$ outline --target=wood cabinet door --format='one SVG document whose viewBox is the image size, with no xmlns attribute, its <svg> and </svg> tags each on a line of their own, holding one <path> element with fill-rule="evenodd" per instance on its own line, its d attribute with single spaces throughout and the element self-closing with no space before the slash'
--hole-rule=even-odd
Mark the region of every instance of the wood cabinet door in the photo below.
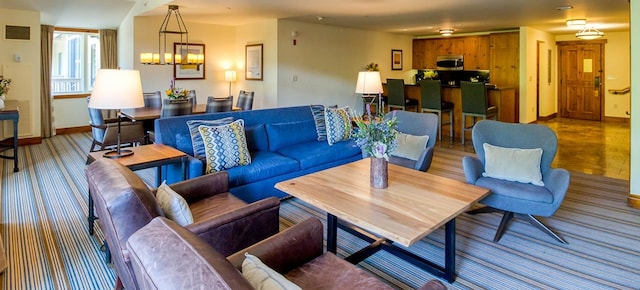
<svg viewBox="0 0 640 290">
<path fill-rule="evenodd" d="M 602 84 L 604 52 L 604 42 L 593 43 L 595 41 L 573 41 L 569 42 L 558 42 L 559 52 L 559 109 L 562 117 L 590 120 L 601 120 L 603 103 L 603 88 Z"/>
<path fill-rule="evenodd" d="M 426 56 L 427 51 L 426 46 L 427 39 L 414 39 L 413 42 L 413 50 L 412 63 L 413 69 L 423 69 L 427 67 Z"/>
<path fill-rule="evenodd" d="M 490 35 L 490 81 L 500 86 L 513 86 L 518 87 L 519 83 L 519 32 L 513 33 L 498 33 Z"/>
</svg>

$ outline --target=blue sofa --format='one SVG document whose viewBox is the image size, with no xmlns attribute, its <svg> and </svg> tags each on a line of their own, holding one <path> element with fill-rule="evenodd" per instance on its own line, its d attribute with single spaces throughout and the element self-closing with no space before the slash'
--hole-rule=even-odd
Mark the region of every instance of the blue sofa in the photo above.
<svg viewBox="0 0 640 290">
<path fill-rule="evenodd" d="M 230 192 L 247 202 L 251 202 L 271 196 L 282 198 L 287 195 L 273 187 L 276 183 L 285 180 L 354 161 L 362 158 L 362 153 L 353 140 L 345 141 L 329 146 L 327 141 L 318 141 L 314 119 L 309 106 L 279 108 L 191 115 L 155 119 L 155 142 L 171 146 L 188 154 L 187 178 L 193 178 L 202 175 L 206 166 L 203 161 L 194 157 L 189 131 L 186 120 L 214 120 L 232 116 L 234 120 L 243 119 L 248 148 L 251 153 L 252 164 L 228 169 Z M 182 180 L 182 172 L 178 166 L 168 166 L 163 169 L 163 175 L 169 184 Z"/>
</svg>

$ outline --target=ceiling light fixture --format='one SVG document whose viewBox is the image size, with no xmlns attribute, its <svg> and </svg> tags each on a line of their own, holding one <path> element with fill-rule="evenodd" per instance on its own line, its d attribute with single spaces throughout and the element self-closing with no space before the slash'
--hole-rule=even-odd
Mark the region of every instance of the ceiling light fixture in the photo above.
<svg viewBox="0 0 640 290">
<path fill-rule="evenodd" d="M 158 52 L 144 52 L 140 54 L 140 62 L 143 64 L 193 64 L 198 65 L 204 63 L 204 54 L 195 54 L 189 52 L 189 44 L 188 31 L 184 22 L 180 14 L 178 5 L 168 5 L 168 11 L 159 29 L 158 44 Z M 167 50 L 167 35 L 169 34 L 173 35 L 175 34 L 179 35 L 179 42 L 176 48 L 174 54 Z M 175 19 L 176 27 L 169 29 L 169 25 L 173 15 Z"/>
<path fill-rule="evenodd" d="M 580 39 L 586 40 L 590 40 L 602 37 L 605 34 L 594 27 L 590 26 L 586 27 L 582 30 L 576 33 L 576 37 Z"/>
<path fill-rule="evenodd" d="M 442 36 L 451 36 L 454 31 L 454 29 L 448 28 L 446 29 L 440 29 L 439 32 Z"/>
<path fill-rule="evenodd" d="M 575 8 L 571 5 L 564 5 L 566 6 L 562 6 L 556 7 L 556 11 L 557 10 L 561 11 L 568 10 Z"/>
<path fill-rule="evenodd" d="M 586 19 L 570 19 L 566 21 L 566 23 L 567 27 L 571 28 L 580 29 L 584 28 L 587 22 Z"/>
</svg>

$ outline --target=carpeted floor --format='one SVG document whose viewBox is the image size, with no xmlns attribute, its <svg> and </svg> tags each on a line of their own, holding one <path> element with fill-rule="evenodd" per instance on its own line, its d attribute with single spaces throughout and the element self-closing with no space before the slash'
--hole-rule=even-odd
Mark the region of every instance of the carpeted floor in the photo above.
<svg viewBox="0 0 640 290">
<path fill-rule="evenodd" d="M 572 172 L 572 180 L 566 200 L 554 217 L 544 220 L 568 241 L 570 245 L 562 245 L 526 223 L 516 220 L 499 243 L 491 242 L 500 218 L 497 214 L 477 215 L 473 216 L 464 214 L 457 218 L 457 281 L 447 285 L 452 289 L 552 289 L 640 289 L 640 211 L 626 206 L 627 181 Z M 0 168 L 1 181 L 2 237 L 10 267 L 0 276 L 0 284 L 5 289 L 112 289 L 115 278 L 112 268 L 102 261 L 100 230 L 94 237 L 87 235 L 87 187 L 84 175 L 86 152 L 90 145 L 89 134 L 72 134 L 46 139 L 42 144 L 20 147 L 20 172 L 13 174 L 11 162 L 5 162 Z M 416 288 L 433 277 L 429 274 L 384 252 L 379 252 L 359 265 L 398 288 Z M 438 148 L 430 172 L 442 176 L 462 180 L 461 157 L 468 153 Z M 281 228 L 285 228 L 310 216 L 315 216 L 324 220 L 325 214 L 293 197 L 283 202 L 281 209 Z M 442 262 L 443 230 L 439 229 L 411 248 L 415 253 Z M 339 231 L 338 254 L 345 255 L 356 251 L 362 242 L 348 234 Z M 138 173 L 148 182 L 154 181 L 154 170 L 145 170 Z"/>
</svg>

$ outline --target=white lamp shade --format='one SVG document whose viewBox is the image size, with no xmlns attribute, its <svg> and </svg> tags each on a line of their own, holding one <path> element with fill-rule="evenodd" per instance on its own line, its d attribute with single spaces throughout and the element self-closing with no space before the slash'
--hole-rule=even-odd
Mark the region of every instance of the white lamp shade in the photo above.
<svg viewBox="0 0 640 290">
<path fill-rule="evenodd" d="M 225 71 L 225 81 L 230 82 L 236 81 L 236 71 L 232 70 L 228 70 L 230 71 Z"/>
<path fill-rule="evenodd" d="M 88 107 L 99 109 L 120 109 L 144 107 L 144 101 L 139 70 L 100 69 L 97 74 L 96 78 L 89 102 Z"/>
<path fill-rule="evenodd" d="M 363 72 L 359 72 L 356 86 L 355 93 L 362 94 L 378 94 L 383 92 L 383 90 L 379 71 L 365 71 Z"/>
</svg>

